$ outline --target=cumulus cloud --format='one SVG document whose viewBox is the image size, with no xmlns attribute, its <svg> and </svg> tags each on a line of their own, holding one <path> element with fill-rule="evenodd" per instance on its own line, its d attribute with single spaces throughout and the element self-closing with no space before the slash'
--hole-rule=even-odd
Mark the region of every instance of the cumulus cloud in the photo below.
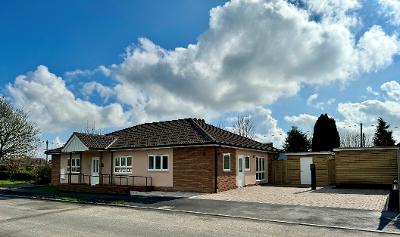
<svg viewBox="0 0 400 237">
<path fill-rule="evenodd" d="M 267 106 L 281 98 L 296 95 L 304 85 L 318 86 L 336 82 L 344 82 L 357 77 L 361 74 L 381 69 L 392 63 L 393 57 L 399 53 L 399 44 L 396 36 L 387 35 L 380 26 L 373 26 L 365 32 L 356 32 L 362 37 L 358 40 L 352 29 L 357 18 L 351 11 L 361 6 L 357 1 L 326 1 L 324 5 L 311 0 L 308 8 L 300 8 L 284 0 L 233 0 L 210 10 L 209 28 L 199 36 L 196 42 L 185 47 L 168 50 L 145 38 L 140 38 L 137 45 L 128 47 L 121 63 L 106 67 L 101 66 L 92 71 L 88 70 L 79 70 L 67 73 L 65 77 L 72 78 L 92 75 L 99 72 L 113 79 L 114 86 L 109 88 L 93 82 L 86 85 L 86 93 L 90 94 L 96 92 L 105 99 L 114 94 L 117 103 L 101 106 L 78 98 L 68 89 L 62 79 L 48 72 L 47 68 L 39 67 L 37 71 L 19 77 L 8 89 L 16 102 L 29 108 L 34 116 L 45 129 L 65 129 L 65 127 L 82 127 L 81 123 L 88 118 L 95 118 L 99 127 L 126 126 L 127 120 L 135 123 L 191 116 L 210 118 L 216 118 L 226 112 L 254 111 L 254 106 Z M 270 112 L 260 109 L 269 123 L 270 133 L 277 134 L 281 133 Z M 315 14 L 322 15 L 320 20 L 313 20 Z M 45 91 L 44 95 L 38 91 Z"/>
<path fill-rule="evenodd" d="M 82 92 L 85 96 L 89 96 L 95 93 L 96 93 L 103 99 L 105 103 L 109 100 L 110 97 L 114 95 L 115 91 L 111 88 L 103 85 L 95 81 L 91 81 L 91 82 L 86 83 L 83 85 Z"/>
<path fill-rule="evenodd" d="M 400 101 L 400 84 L 396 81 L 390 81 L 381 85 L 381 90 L 385 91 L 390 99 L 397 101 Z"/>
<path fill-rule="evenodd" d="M 344 81 L 366 72 L 375 71 L 390 64 L 393 58 L 399 51 L 397 37 L 386 35 L 379 26 L 372 26 L 357 42 L 349 26 L 341 21 L 341 16 L 335 20 L 317 22 L 310 20 L 310 13 L 284 1 L 243 1 L 235 0 L 210 10 L 210 28 L 199 37 L 198 43 L 182 48 L 167 50 L 147 39 L 141 37 L 137 46 L 128 48 L 122 64 L 110 66 L 111 74 L 120 84 L 118 95 L 121 101 L 127 101 L 125 97 L 136 97 L 129 100 L 131 106 L 137 108 L 149 118 L 167 114 L 197 114 L 211 116 L 228 111 L 245 111 L 252 108 L 253 104 L 262 105 L 271 104 L 281 97 L 295 95 L 303 84 L 319 85 L 335 81 Z M 344 7 L 340 8 L 337 15 L 342 15 L 359 5 L 355 0 Z M 314 4 L 314 11 L 325 12 Z M 337 7 L 333 2 L 328 4 L 328 8 Z"/>
<path fill-rule="evenodd" d="M 43 66 L 39 66 L 36 70 L 17 77 L 14 83 L 7 86 L 7 89 L 15 105 L 23 107 L 29 113 L 31 119 L 38 124 L 42 131 L 64 131 L 67 129 L 73 129 L 82 128 L 86 121 L 95 121 L 97 128 L 119 127 L 127 125 L 129 117 L 123 110 L 121 104 L 110 104 L 106 106 L 99 106 L 93 103 L 78 98 L 67 88 L 64 80 L 49 71 L 47 67 Z"/>
<path fill-rule="evenodd" d="M 315 123 L 318 118 L 318 117 L 313 115 L 307 114 L 301 114 L 299 115 L 285 116 L 284 118 L 287 122 L 293 126 L 297 126 L 298 127 L 304 131 L 309 131 L 311 135 L 313 132 L 313 128 Z"/>
<path fill-rule="evenodd" d="M 400 25 L 400 0 L 379 0 L 379 3 L 382 9 L 381 10 L 382 14 L 389 18 L 391 23 L 396 26 Z"/>
</svg>

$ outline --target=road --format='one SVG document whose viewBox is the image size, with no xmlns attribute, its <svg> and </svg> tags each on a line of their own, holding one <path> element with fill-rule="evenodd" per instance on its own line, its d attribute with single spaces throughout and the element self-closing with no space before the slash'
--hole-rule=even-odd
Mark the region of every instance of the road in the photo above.
<svg viewBox="0 0 400 237">
<path fill-rule="evenodd" d="M 249 220 L 171 212 L 165 211 L 134 209 L 130 208 L 74 204 L 18 198 L 8 198 L 0 195 L 0 236 L 127 236 L 319 236 L 384 236 L 383 234 L 305 226 L 288 224 L 282 224 Z"/>
</svg>

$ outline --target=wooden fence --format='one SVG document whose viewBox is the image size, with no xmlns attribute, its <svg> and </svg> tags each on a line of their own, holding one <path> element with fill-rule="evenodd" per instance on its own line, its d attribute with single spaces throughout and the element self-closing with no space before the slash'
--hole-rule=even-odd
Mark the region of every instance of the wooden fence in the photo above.
<svg viewBox="0 0 400 237">
<path fill-rule="evenodd" d="M 394 147 L 389 148 L 380 148 L 350 149 L 346 150 L 342 149 L 335 151 L 336 175 L 336 184 L 391 184 L 393 180 L 398 174 L 397 160 L 398 148 Z"/>
</svg>

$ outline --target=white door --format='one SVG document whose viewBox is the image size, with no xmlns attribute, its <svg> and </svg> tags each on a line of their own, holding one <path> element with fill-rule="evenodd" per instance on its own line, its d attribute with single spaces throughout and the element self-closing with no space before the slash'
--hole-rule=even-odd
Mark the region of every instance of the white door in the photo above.
<svg viewBox="0 0 400 237">
<path fill-rule="evenodd" d="M 92 157 L 91 168 L 91 185 L 94 185 L 99 184 L 99 158 L 97 157 Z"/>
<path fill-rule="evenodd" d="M 237 186 L 239 187 L 243 187 L 245 184 L 244 166 L 244 159 L 243 157 L 239 157 L 238 159 L 237 172 Z"/>
<path fill-rule="evenodd" d="M 301 158 L 300 159 L 300 171 L 301 184 L 311 184 L 311 175 L 310 164 L 313 164 L 312 157 L 303 157 Z"/>
</svg>

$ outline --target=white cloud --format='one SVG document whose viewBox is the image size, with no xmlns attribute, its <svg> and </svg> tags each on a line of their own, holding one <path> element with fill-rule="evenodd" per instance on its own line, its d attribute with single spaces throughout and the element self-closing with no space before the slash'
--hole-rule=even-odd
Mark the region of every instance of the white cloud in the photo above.
<svg viewBox="0 0 400 237">
<path fill-rule="evenodd" d="M 317 102 L 317 100 L 319 96 L 319 94 L 317 93 L 310 95 L 307 100 L 307 105 L 311 106 L 315 108 L 323 110 L 324 108 L 324 103 L 322 102 Z"/>
<path fill-rule="evenodd" d="M 309 131 L 309 134 L 312 134 L 313 132 L 314 125 L 316 121 L 318 118 L 317 116 L 306 114 L 302 114 L 295 116 L 296 115 L 290 116 L 285 116 L 284 119 L 293 126 L 297 126 L 298 127 L 305 132 Z"/>
<path fill-rule="evenodd" d="M 369 72 L 376 71 L 391 64 L 393 60 L 393 56 L 399 53 L 400 49 L 400 43 L 395 35 L 387 36 L 380 26 L 374 25 L 361 37 L 357 45 L 358 63 L 359 70 L 365 72 Z"/>
<path fill-rule="evenodd" d="M 111 88 L 103 85 L 95 81 L 91 81 L 91 82 L 86 83 L 83 85 L 82 92 L 84 95 L 89 96 L 96 92 L 104 101 L 106 103 L 109 99 L 109 98 L 115 94 L 114 90 Z"/>
<path fill-rule="evenodd" d="M 102 65 L 93 70 L 91 70 L 85 69 L 87 70 L 82 70 L 78 69 L 73 71 L 69 71 L 65 73 L 65 77 L 68 79 L 73 79 L 79 77 L 89 77 L 95 75 L 96 73 L 100 73 L 105 76 L 110 76 L 111 71 L 110 70 L 110 69 Z"/>
<path fill-rule="evenodd" d="M 310 11 L 319 14 L 323 15 L 323 20 L 330 21 L 339 22 L 349 26 L 353 26 L 358 23 L 359 20 L 357 18 L 354 14 L 351 15 L 347 14 L 351 11 L 361 7 L 361 4 L 356 0 L 307 0 L 306 3 Z"/>
<path fill-rule="evenodd" d="M 378 117 L 381 117 L 392 125 L 393 133 L 396 140 L 400 142 L 400 129 L 399 131 L 400 123 L 400 98 L 399 94 L 400 90 L 400 84 L 394 81 L 390 81 L 385 83 L 381 85 L 381 90 L 385 92 L 387 96 L 387 98 L 383 100 L 379 100 L 375 99 L 358 102 L 338 103 L 338 111 L 344 116 L 345 120 L 351 121 L 354 123 L 359 123 L 361 122 L 368 125 L 375 124 Z"/>
<path fill-rule="evenodd" d="M 372 87 L 371 86 L 367 86 L 366 91 L 371 94 L 377 96 L 379 95 L 379 92 L 374 91 Z"/>
<path fill-rule="evenodd" d="M 350 11 L 360 6 L 357 1 L 327 1 L 322 6 L 313 1 L 308 9 L 300 9 L 284 0 L 267 1 L 263 0 L 234 0 L 211 10 L 209 28 L 198 37 L 198 41 L 185 47 L 167 50 L 145 38 L 139 39 L 138 45 L 127 48 L 122 62 L 108 67 L 100 66 L 92 71 L 88 70 L 79 70 L 66 73 L 66 77 L 71 78 L 85 76 L 90 77 L 99 72 L 113 79 L 116 85 L 112 88 L 106 88 L 97 83 L 88 84 L 85 89 L 88 94 L 96 92 L 105 99 L 114 94 L 118 103 L 102 106 L 77 98 L 66 86 L 64 80 L 50 73 L 43 65 L 34 72 L 19 77 L 8 89 L 15 102 L 28 108 L 36 121 L 45 129 L 52 130 L 81 127 L 86 119 L 95 119 L 99 128 L 118 126 L 127 126 L 127 120 L 135 123 L 191 116 L 209 118 L 216 118 L 226 112 L 254 111 L 254 106 L 267 106 L 281 98 L 296 95 L 304 85 L 320 86 L 335 82 L 344 82 L 357 77 L 361 74 L 381 69 L 392 63 L 393 57 L 399 53 L 399 44 L 396 37 L 386 35 L 380 26 L 373 26 L 366 32 L 356 32 L 362 36 L 359 41 L 352 30 L 357 17 Z M 271 134 L 280 134 L 280 130 L 270 112 L 259 109 L 269 123 Z M 323 16 L 320 21 L 314 21 L 311 16 L 317 12 Z M 282 141 L 282 137 L 277 136 L 276 142 Z M 335 103 L 331 98 L 326 103 Z M 268 134 L 267 130 L 259 134 Z"/>
<path fill-rule="evenodd" d="M 396 26 L 400 25 L 400 0 L 379 0 L 379 4 L 381 5 L 381 11 L 385 16 L 389 18 L 391 23 Z"/>
<path fill-rule="evenodd" d="M 82 129 L 87 120 L 96 122 L 96 128 L 122 127 L 128 124 L 129 115 L 124 112 L 120 104 L 110 104 L 106 106 L 99 106 L 90 102 L 79 99 L 67 88 L 64 80 L 54 74 L 49 72 L 47 67 L 43 66 L 39 66 L 36 70 L 17 77 L 14 83 L 7 86 L 7 89 L 13 100 L 14 104 L 22 107 L 29 112 L 31 120 L 37 123 L 43 132 L 65 131 L 67 129 Z"/>
<path fill-rule="evenodd" d="M 304 84 L 319 85 L 337 81 L 345 81 L 365 72 L 375 71 L 390 64 L 399 50 L 396 36 L 387 36 L 378 25 L 371 27 L 357 42 L 349 24 L 344 24 L 341 17 L 337 17 L 333 20 L 317 22 L 310 20 L 310 13 L 282 0 L 272 1 L 245 1 L 234 0 L 211 10 L 210 28 L 200 36 L 197 43 L 172 50 L 166 50 L 147 39 L 141 38 L 138 46 L 128 48 L 122 64 L 110 66 L 114 80 L 120 82 L 118 95 L 120 99 L 141 111 L 141 117 L 156 118 L 162 115 L 200 115 L 210 117 L 218 115 L 222 112 L 241 111 L 249 110 L 254 105 L 268 105 L 282 97 L 295 95 Z M 332 1 L 326 6 L 335 8 L 338 16 L 344 15 L 350 10 L 359 6 L 357 1 L 346 2 L 345 7 L 340 7 Z M 314 6 L 313 11 L 325 11 Z M 126 97 L 136 97 L 128 101 Z"/>
<path fill-rule="evenodd" d="M 397 101 L 400 101 L 400 84 L 396 81 L 390 81 L 381 85 L 381 90 L 385 91 L 390 99 Z"/>
<path fill-rule="evenodd" d="M 308 105 L 315 108 L 320 110 L 324 110 L 325 109 L 325 105 L 332 105 L 336 100 L 335 98 L 331 98 L 326 101 L 317 101 L 319 97 L 319 94 L 317 93 L 313 93 L 315 94 L 310 95 L 307 100 L 307 105 Z"/>
</svg>

